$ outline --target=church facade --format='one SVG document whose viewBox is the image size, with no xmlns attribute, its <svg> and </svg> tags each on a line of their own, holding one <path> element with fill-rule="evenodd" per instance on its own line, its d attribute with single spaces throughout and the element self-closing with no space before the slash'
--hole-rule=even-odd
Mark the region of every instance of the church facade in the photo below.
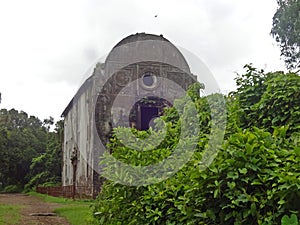
<svg viewBox="0 0 300 225">
<path fill-rule="evenodd" d="M 84 82 L 63 112 L 64 122 L 64 142 L 63 147 L 62 186 L 73 185 L 76 195 L 80 196 L 95 197 L 99 191 L 101 186 L 100 178 L 101 168 L 99 164 L 100 157 L 105 150 L 105 146 L 109 140 L 113 128 L 118 126 L 133 127 L 140 130 L 146 130 L 153 125 L 153 120 L 162 114 L 164 108 L 172 106 L 175 99 L 181 97 L 192 83 L 196 82 L 196 78 L 190 71 L 189 65 L 182 54 L 172 43 L 162 36 L 142 33 L 138 33 L 129 36 L 120 41 L 109 53 L 104 63 L 98 63 L 90 77 Z"/>
</svg>

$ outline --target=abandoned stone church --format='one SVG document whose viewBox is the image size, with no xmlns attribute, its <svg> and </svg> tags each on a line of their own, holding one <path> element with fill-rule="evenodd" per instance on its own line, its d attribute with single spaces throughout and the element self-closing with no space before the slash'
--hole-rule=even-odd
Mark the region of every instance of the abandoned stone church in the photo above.
<svg viewBox="0 0 300 225">
<path fill-rule="evenodd" d="M 129 36 L 120 41 L 111 51 L 106 58 L 104 63 L 98 63 L 90 77 L 84 82 L 63 112 L 64 122 L 64 133 L 62 177 L 62 186 L 68 186 L 73 185 L 76 195 L 95 197 L 100 189 L 99 175 L 101 171 L 99 164 L 100 156 L 105 150 L 105 145 L 109 140 L 112 129 L 117 126 L 134 127 L 140 130 L 145 130 L 152 126 L 153 119 L 162 115 L 164 107 L 171 107 L 175 99 L 181 97 L 190 85 L 196 81 L 196 77 L 191 74 L 188 63 L 180 51 L 169 41 L 161 35 L 138 33 Z M 145 98 L 152 101 L 144 101 Z"/>
</svg>

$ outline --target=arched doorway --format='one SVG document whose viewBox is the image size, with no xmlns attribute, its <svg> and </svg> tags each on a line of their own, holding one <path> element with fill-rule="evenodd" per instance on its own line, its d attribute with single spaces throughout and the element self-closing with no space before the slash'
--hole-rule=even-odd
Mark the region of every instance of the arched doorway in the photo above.
<svg viewBox="0 0 300 225">
<path fill-rule="evenodd" d="M 164 99 L 154 96 L 148 96 L 143 98 L 136 102 L 130 111 L 129 118 L 129 122 L 131 127 L 134 127 L 139 130 L 147 130 L 151 127 L 155 128 L 154 127 L 154 122 L 155 118 L 160 117 L 163 113 L 164 108 L 167 107 L 171 107 L 172 105 L 171 103 Z"/>
</svg>

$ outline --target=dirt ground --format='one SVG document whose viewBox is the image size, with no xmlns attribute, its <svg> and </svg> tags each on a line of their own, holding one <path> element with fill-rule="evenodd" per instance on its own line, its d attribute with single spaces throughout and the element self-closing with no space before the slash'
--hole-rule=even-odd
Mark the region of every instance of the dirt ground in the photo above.
<svg viewBox="0 0 300 225">
<path fill-rule="evenodd" d="M 21 210 L 21 217 L 19 225 L 70 225 L 70 223 L 68 223 L 66 219 L 58 216 L 31 216 L 28 214 L 37 213 L 53 213 L 55 208 L 60 207 L 61 207 L 61 205 L 53 203 L 48 203 L 44 202 L 38 198 L 33 196 L 31 196 L 24 194 L 0 194 L 0 203 L 19 205 L 22 205 L 23 207 Z"/>
</svg>

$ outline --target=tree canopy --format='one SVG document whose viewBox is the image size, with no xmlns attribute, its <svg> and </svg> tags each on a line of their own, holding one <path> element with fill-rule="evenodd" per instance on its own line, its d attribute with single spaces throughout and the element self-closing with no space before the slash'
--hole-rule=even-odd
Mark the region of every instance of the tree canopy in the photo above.
<svg viewBox="0 0 300 225">
<path fill-rule="evenodd" d="M 280 46 L 281 54 L 285 60 L 286 65 L 288 69 L 296 69 L 300 68 L 300 8 L 300 0 L 277 0 L 279 6 L 273 18 L 273 26 L 271 31 L 271 35 L 273 36 Z"/>
<path fill-rule="evenodd" d="M 13 109 L 9 110 L 5 109 L 1 109 L 0 112 L 0 190 L 9 186 L 15 186 L 21 189 L 26 185 L 29 187 L 47 182 L 60 182 L 61 142 L 60 134 L 61 132 L 62 126 L 61 122 L 57 122 L 55 131 L 50 131 L 50 127 L 53 123 L 53 118 L 45 119 L 43 122 L 35 116 L 29 116 L 26 112 Z"/>
</svg>

